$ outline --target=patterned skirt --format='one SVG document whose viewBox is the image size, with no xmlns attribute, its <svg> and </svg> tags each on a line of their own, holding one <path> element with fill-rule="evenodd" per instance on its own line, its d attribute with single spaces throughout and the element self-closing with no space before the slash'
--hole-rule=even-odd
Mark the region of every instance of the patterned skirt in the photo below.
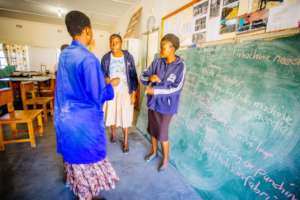
<svg viewBox="0 0 300 200">
<path fill-rule="evenodd" d="M 110 162 L 106 159 L 95 163 L 89 164 L 71 164 L 65 163 L 65 168 L 67 183 L 76 196 L 81 200 L 91 199 L 99 194 L 101 190 L 107 190 L 114 189 L 116 184 L 119 179 L 117 175 Z"/>
</svg>

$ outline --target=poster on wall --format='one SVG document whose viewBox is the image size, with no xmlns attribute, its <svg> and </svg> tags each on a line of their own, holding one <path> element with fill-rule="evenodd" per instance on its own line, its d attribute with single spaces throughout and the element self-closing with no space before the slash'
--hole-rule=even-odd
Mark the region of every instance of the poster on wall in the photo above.
<svg viewBox="0 0 300 200">
<path fill-rule="evenodd" d="M 201 3 L 193 7 L 193 15 L 194 17 L 201 16 L 207 14 L 208 8 L 208 1 L 204 1 L 206 2 L 201 2 Z"/>
<path fill-rule="evenodd" d="M 223 7 L 232 7 L 234 5 L 238 4 L 239 0 L 224 0 L 223 3 Z"/>
<path fill-rule="evenodd" d="M 271 0 L 273 1 L 267 0 L 252 0 L 252 9 L 250 10 L 254 11 L 266 9 L 270 9 L 270 8 L 278 6 L 285 1 L 283 0 Z"/>
<path fill-rule="evenodd" d="M 234 32 L 236 31 L 238 19 L 237 20 L 239 5 L 239 1 L 235 0 L 224 0 L 224 5 L 222 10 L 221 21 L 221 25 L 220 32 L 221 34 L 226 33 Z"/>
<path fill-rule="evenodd" d="M 195 45 L 202 43 L 206 41 L 206 32 L 201 32 L 197 33 L 194 33 L 193 36 L 192 40 L 193 44 L 197 44 Z"/>
<path fill-rule="evenodd" d="M 206 16 L 199 18 L 195 20 L 195 32 L 196 32 L 206 29 Z"/>
<path fill-rule="evenodd" d="M 193 11 L 194 15 L 193 14 L 194 22 L 194 31 L 192 39 L 192 43 L 195 45 L 197 45 L 206 41 L 206 37 L 207 19 L 209 7 L 209 2 L 207 1 L 202 1 L 198 4 L 197 4 L 193 7 Z"/>
<path fill-rule="evenodd" d="M 267 9 L 263 9 L 265 10 L 260 10 L 247 14 L 249 13 L 239 16 L 238 19 L 238 29 L 237 31 L 241 33 L 255 30 L 259 30 L 266 29 L 267 24 L 268 20 L 269 13 Z"/>
<path fill-rule="evenodd" d="M 210 7 L 210 18 L 219 16 L 220 12 L 219 14 L 220 10 L 220 0 L 211 0 Z"/>
</svg>

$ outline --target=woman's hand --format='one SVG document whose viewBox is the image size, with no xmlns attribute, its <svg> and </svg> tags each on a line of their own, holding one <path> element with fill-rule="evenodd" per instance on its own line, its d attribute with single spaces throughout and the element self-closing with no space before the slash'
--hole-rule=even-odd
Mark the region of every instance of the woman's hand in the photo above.
<svg viewBox="0 0 300 200">
<path fill-rule="evenodd" d="M 145 91 L 146 94 L 149 95 L 154 95 L 154 91 L 153 87 L 150 87 L 148 86 Z"/>
<path fill-rule="evenodd" d="M 162 81 L 160 79 L 157 75 L 153 74 L 155 75 L 151 75 L 149 78 L 149 81 L 153 83 L 158 82 L 158 83 Z"/>
<path fill-rule="evenodd" d="M 120 82 L 120 78 L 112 78 L 114 79 L 110 79 L 109 82 L 110 84 L 114 87 L 118 86 Z"/>
<path fill-rule="evenodd" d="M 94 38 L 88 45 L 88 47 L 89 51 L 94 52 L 95 48 L 96 48 L 96 44 Z"/>
<path fill-rule="evenodd" d="M 105 78 L 105 82 L 106 84 L 110 84 L 110 78 Z"/>
<path fill-rule="evenodd" d="M 135 90 L 133 93 L 132 91 L 130 98 L 131 96 L 131 103 L 133 106 L 136 102 L 136 100 L 137 96 Z"/>
</svg>

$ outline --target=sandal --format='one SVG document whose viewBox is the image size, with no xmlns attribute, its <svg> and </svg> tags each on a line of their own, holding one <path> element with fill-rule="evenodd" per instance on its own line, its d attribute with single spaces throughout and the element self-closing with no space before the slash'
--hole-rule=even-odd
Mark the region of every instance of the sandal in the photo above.
<svg viewBox="0 0 300 200">
<path fill-rule="evenodd" d="M 128 145 L 123 144 L 122 150 L 124 154 L 125 152 L 125 154 L 129 153 L 129 145 L 127 144 Z"/>
<path fill-rule="evenodd" d="M 163 162 L 162 162 L 159 167 L 158 169 L 158 173 L 159 172 L 165 171 L 168 167 L 168 164 L 163 164 Z"/>
<path fill-rule="evenodd" d="M 145 161 L 148 162 L 149 162 L 155 158 L 156 158 L 157 154 L 153 153 L 151 153 L 145 156 Z"/>
<path fill-rule="evenodd" d="M 116 138 L 112 136 L 110 138 L 110 142 L 114 144 L 115 142 L 116 144 Z"/>
</svg>

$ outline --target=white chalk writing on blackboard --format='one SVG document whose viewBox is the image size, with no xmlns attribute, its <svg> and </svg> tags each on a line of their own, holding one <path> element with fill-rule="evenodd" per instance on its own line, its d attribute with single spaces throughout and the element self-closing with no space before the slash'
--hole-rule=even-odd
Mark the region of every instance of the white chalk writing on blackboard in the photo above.
<svg viewBox="0 0 300 200">
<path fill-rule="evenodd" d="M 300 57 L 295 58 L 279 55 L 272 56 L 274 55 L 261 54 L 257 53 L 257 50 L 253 50 L 249 52 L 246 52 L 242 49 L 235 48 L 232 53 L 233 55 L 239 58 L 250 59 L 260 61 L 268 61 L 275 62 L 282 65 L 291 66 L 289 65 L 296 66 L 300 66 Z"/>
<path fill-rule="evenodd" d="M 232 173 L 241 179 L 243 182 L 244 187 L 250 188 L 253 192 L 267 200 L 272 199 L 280 199 L 277 195 L 281 195 L 288 199 L 297 200 L 297 198 L 295 194 L 287 189 L 286 185 L 292 186 L 296 186 L 292 183 L 287 184 L 283 181 L 279 183 L 277 182 L 269 176 L 266 170 L 258 167 L 249 160 L 245 160 L 240 156 L 236 153 L 225 146 L 219 143 L 215 142 L 207 141 L 212 143 L 207 143 L 203 149 L 212 156 L 216 158 L 218 162 L 219 162 L 227 169 Z M 276 195 L 270 195 L 267 191 L 263 191 L 259 186 L 262 184 L 268 184 L 275 190 L 280 193 Z M 262 178 L 264 182 L 261 182 L 260 179 L 256 180 L 255 178 Z M 246 175 L 245 172 L 249 172 Z"/>
</svg>

